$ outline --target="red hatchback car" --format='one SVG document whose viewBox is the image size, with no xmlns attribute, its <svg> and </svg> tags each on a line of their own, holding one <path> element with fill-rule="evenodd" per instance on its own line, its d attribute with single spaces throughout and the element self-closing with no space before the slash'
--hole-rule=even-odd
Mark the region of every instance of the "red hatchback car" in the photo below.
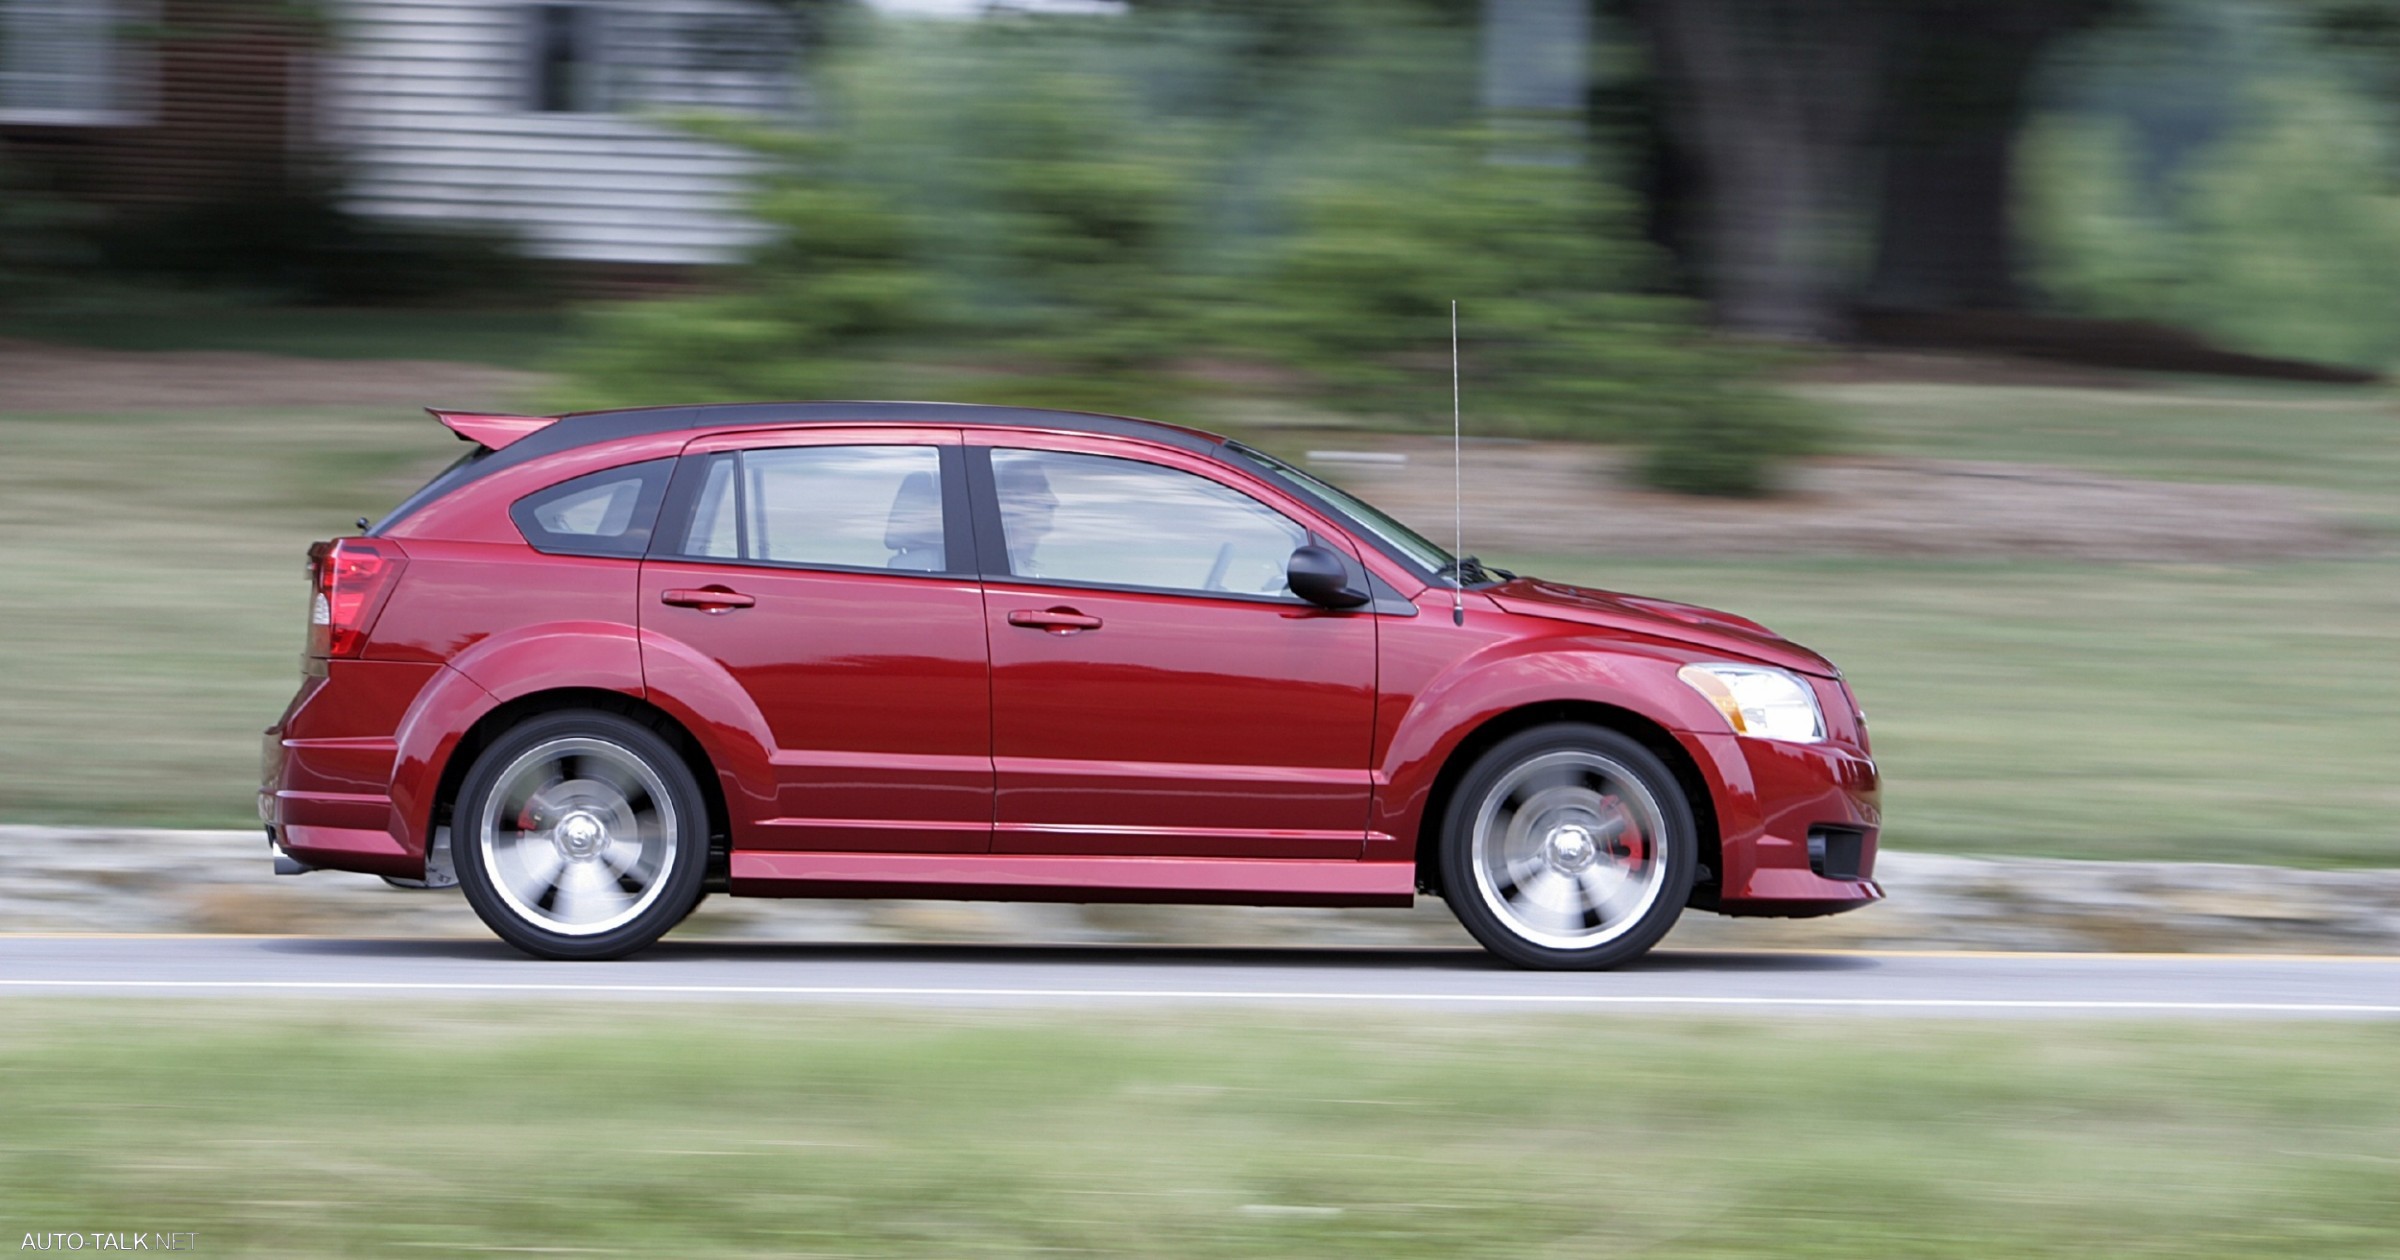
<svg viewBox="0 0 2400 1260">
<path fill-rule="evenodd" d="M 475 448 L 367 532 L 313 547 L 311 635 L 300 690 L 266 740 L 261 809 L 280 872 L 335 868 L 461 888 L 480 918 L 509 943 L 544 958 L 622 957 L 671 930 L 707 894 L 1398 906 L 1435 894 L 1489 950 L 1520 966 L 1600 968 L 1640 956 L 1692 905 L 1730 915 L 1816 916 L 1872 903 L 1879 789 L 1861 712 L 1833 665 L 1750 621 L 1701 608 L 1521 578 L 1458 559 L 1346 492 L 1240 443 L 1173 425 L 1082 414 L 945 404 L 815 403 L 656 408 L 547 417 L 435 414 Z"/>
</svg>

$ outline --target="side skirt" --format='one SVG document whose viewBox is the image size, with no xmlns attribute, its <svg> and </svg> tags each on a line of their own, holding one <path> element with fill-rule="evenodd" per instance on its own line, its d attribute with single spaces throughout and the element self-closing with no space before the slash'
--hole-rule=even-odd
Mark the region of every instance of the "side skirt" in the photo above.
<svg viewBox="0 0 2400 1260">
<path fill-rule="evenodd" d="M 1405 907 L 1414 902 L 1416 873 L 1413 862 L 967 854 L 897 854 L 736 850 L 730 855 L 731 891 L 736 896 L 874 898 L 881 897 L 1029 901 Z"/>
</svg>

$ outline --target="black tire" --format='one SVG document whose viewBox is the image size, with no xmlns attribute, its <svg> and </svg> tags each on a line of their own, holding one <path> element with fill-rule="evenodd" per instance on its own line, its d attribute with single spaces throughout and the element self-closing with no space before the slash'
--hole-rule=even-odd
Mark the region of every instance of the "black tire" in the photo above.
<svg viewBox="0 0 2400 1260">
<path fill-rule="evenodd" d="M 452 822 L 453 858 L 462 892 L 479 917 L 504 941 L 535 957 L 564 960 L 616 959 L 646 948 L 683 920 L 698 902 L 706 876 L 709 823 L 703 793 L 684 760 L 660 734 L 640 722 L 600 710 L 575 710 L 536 715 L 508 731 L 481 752 L 463 781 Z M 545 890 L 542 866 L 556 862 Z"/>
<path fill-rule="evenodd" d="M 1463 927 L 1491 953 L 1519 967 L 1542 969 L 1605 969 L 1646 954 L 1673 927 L 1690 894 L 1697 867 L 1696 828 L 1688 799 L 1674 775 L 1655 754 L 1622 733 L 1583 723 L 1555 723 L 1511 735 L 1483 754 L 1462 778 L 1442 818 L 1439 857 L 1444 896 Z"/>
</svg>

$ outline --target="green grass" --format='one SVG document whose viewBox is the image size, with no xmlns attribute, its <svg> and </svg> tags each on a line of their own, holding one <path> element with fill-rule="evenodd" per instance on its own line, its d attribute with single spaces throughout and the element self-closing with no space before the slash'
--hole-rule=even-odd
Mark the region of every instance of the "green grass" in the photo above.
<svg viewBox="0 0 2400 1260">
<path fill-rule="evenodd" d="M 0 727 L 0 820 L 221 825 L 253 824 L 259 732 L 275 719 L 296 686 L 306 613 L 305 550 L 311 541 L 351 531 L 354 517 L 379 515 L 460 449 L 431 420 L 396 409 L 368 413 L 154 413 L 107 416 L 0 416 L 0 536 L 0 711 L 11 718 Z"/>
<path fill-rule="evenodd" d="M 2095 858 L 2203 860 L 2322 866 L 2400 866 L 2400 778 L 2400 654 L 2400 565 L 2386 559 L 2250 567 L 1913 563 L 1868 560 L 1709 564 L 1535 558 L 1518 563 L 1539 575 L 1739 610 L 1828 655 L 1844 668 L 1865 707 L 1886 785 L 1887 845 L 1918 850 Z"/>
<path fill-rule="evenodd" d="M 2390 1025 L 2144 1025 L 1349 1017 L 1337 1022 L 1245 1015 L 1032 1017 L 799 1011 L 762 1007 L 430 1008 L 16 1001 L 0 1012 L 0 1217 L 12 1230 L 195 1230 L 204 1255 L 407 1256 L 497 1248 L 672 1256 L 1553 1257 L 2382 1257 L 2400 1230 L 2400 1095 L 2388 1083 L 2400 1036 Z"/>
<path fill-rule="evenodd" d="M 2185 481 L 2260 482 L 2357 495 L 2352 506 L 2388 527 L 2400 526 L 2400 397 L 2385 389 L 2162 381 L 2147 389 L 2080 389 L 1889 383 L 1810 387 L 1802 391 L 1842 415 L 1851 446 L 1871 452 L 1966 459 L 2051 463 L 2147 478 Z"/>
<path fill-rule="evenodd" d="M 0 317 L 0 336 L 129 351 L 239 351 L 325 359 L 444 360 L 533 369 L 548 360 L 565 342 L 567 316 L 551 311 L 426 310 L 405 308 L 301 308 L 255 305 L 163 295 L 134 309 L 51 310 Z"/>
</svg>

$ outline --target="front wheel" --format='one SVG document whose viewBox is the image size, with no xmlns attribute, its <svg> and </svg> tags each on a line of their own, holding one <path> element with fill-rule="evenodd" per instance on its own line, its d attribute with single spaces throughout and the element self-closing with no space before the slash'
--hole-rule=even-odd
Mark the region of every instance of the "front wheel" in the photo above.
<svg viewBox="0 0 2400 1260">
<path fill-rule="evenodd" d="M 604 959 L 624 956 L 651 944 L 686 917 L 701 895 L 707 856 L 708 819 L 698 784 L 681 757 L 653 729 L 613 713 L 573 711 L 537 716 L 508 731 L 480 754 L 462 784 L 451 834 L 466 841 L 453 856 L 462 891 L 480 918 L 504 940 L 529 954 L 552 959 Z"/>
<path fill-rule="evenodd" d="M 1595 969 L 1615 966 L 1648 952 L 1674 925 L 1691 891 L 1697 860 L 1693 812 L 1678 781 L 1654 753 L 1619 732 L 1579 723 L 1558 723 L 1518 733 L 1483 754 L 1463 778 L 1446 811 L 1439 853 L 1445 896 L 1464 928 L 1492 953 L 1518 966 L 1549 969 Z"/>
</svg>

